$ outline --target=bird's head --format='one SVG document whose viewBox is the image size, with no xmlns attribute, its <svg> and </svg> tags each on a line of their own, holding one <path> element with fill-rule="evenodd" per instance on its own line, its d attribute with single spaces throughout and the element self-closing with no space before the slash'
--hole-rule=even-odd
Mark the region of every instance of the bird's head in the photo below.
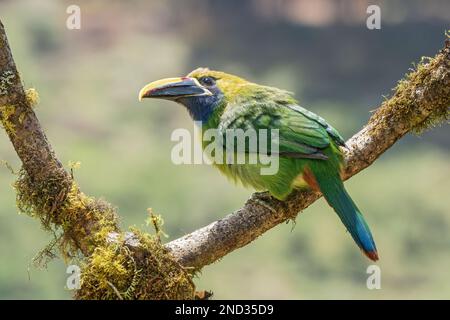
<svg viewBox="0 0 450 320">
<path fill-rule="evenodd" d="M 172 78 L 168 78 L 152 82 L 143 87 L 139 93 L 139 100 L 146 98 L 154 98 L 172 100 L 185 106 L 188 110 L 194 120 L 203 122 L 207 121 L 214 112 L 224 106 L 227 101 L 232 101 L 243 94 L 250 88 L 253 84 L 239 77 L 222 72 L 210 70 L 206 68 L 198 68 L 184 77 Z"/>
</svg>

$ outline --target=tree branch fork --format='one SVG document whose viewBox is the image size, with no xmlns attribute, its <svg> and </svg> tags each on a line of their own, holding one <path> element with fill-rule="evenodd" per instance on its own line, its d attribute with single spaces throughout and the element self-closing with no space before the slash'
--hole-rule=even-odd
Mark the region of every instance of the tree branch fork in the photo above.
<svg viewBox="0 0 450 320">
<path fill-rule="evenodd" d="M 345 151 L 346 167 L 343 179 L 348 179 L 369 166 L 398 140 L 411 131 L 420 131 L 448 119 L 450 102 L 450 42 L 447 38 L 444 48 L 432 58 L 422 62 L 399 82 L 392 97 L 384 101 L 371 117 L 368 123 L 346 143 L 348 147 Z M 164 245 L 175 262 L 187 268 L 197 270 L 220 259 L 229 253 L 248 244 L 267 231 L 279 224 L 293 218 L 319 198 L 320 194 L 307 190 L 294 191 L 286 201 L 279 201 L 273 198 L 267 193 L 254 193 L 241 208 L 223 218 Z M 4 27 L 0 21 L 0 118 L 12 144 L 22 162 L 24 171 L 37 184 L 55 180 L 62 192 L 60 197 L 66 197 L 74 192 L 77 197 L 83 195 L 79 189 L 72 190 L 74 182 L 70 174 L 65 170 L 55 154 L 31 106 L 33 102 L 25 92 L 9 46 Z M 95 252 L 95 245 L 89 237 L 89 233 L 96 229 L 101 220 L 82 218 L 78 221 L 83 225 L 84 237 L 77 233 L 71 236 L 82 253 L 88 257 Z M 116 219 L 109 215 L 110 206 L 97 206 L 95 210 L 105 210 L 105 215 L 112 219 L 109 225 L 111 232 L 121 232 Z"/>
</svg>

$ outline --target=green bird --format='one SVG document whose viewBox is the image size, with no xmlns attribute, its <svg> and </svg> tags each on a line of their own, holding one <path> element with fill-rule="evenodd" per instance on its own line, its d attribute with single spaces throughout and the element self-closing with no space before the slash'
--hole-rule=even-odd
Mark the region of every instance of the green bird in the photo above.
<svg viewBox="0 0 450 320">
<path fill-rule="evenodd" d="M 184 77 L 162 79 L 151 83 L 142 88 L 139 94 L 139 99 L 152 98 L 171 100 L 185 106 L 194 121 L 202 124 L 202 130 L 216 129 L 224 134 L 223 148 L 226 154 L 226 131 L 242 129 L 278 131 L 277 154 L 279 162 L 278 172 L 268 175 L 261 174 L 261 163 L 213 163 L 217 168 L 227 176 L 257 190 L 268 190 L 273 197 L 283 201 L 295 188 L 309 187 L 322 193 L 328 203 L 335 211 L 356 243 L 368 258 L 374 261 L 378 260 L 378 253 L 370 230 L 362 214 L 345 189 L 341 177 L 344 159 L 340 147 L 345 146 L 345 142 L 339 133 L 321 117 L 301 107 L 291 93 L 277 88 L 255 84 L 239 77 L 222 72 L 210 70 L 206 68 L 198 68 Z M 246 146 L 244 152 L 251 153 L 255 151 Z"/>
</svg>

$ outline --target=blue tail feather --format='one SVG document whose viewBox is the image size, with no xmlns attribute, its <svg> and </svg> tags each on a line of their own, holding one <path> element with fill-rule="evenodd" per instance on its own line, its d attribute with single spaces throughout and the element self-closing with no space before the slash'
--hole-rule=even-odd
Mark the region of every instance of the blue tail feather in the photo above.
<svg viewBox="0 0 450 320">
<path fill-rule="evenodd" d="M 314 174 L 320 190 L 329 204 L 335 211 L 349 232 L 356 243 L 369 258 L 374 261 L 378 261 L 378 255 L 375 243 L 370 230 L 362 214 L 345 189 L 342 181 L 339 176 L 317 173 L 315 172 Z"/>
</svg>

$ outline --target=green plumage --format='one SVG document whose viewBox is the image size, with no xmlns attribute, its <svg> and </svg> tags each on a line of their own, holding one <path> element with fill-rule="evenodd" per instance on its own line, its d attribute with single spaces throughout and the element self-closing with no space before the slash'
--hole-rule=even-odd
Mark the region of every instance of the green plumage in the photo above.
<svg viewBox="0 0 450 320">
<path fill-rule="evenodd" d="M 283 200 L 296 188 L 307 186 L 322 192 L 328 203 L 332 206 L 355 241 L 368 257 L 373 260 L 378 260 L 377 250 L 370 231 L 360 211 L 346 191 L 340 176 L 343 165 L 343 157 L 340 147 L 345 145 L 344 141 L 337 131 L 322 118 L 300 106 L 289 92 L 271 87 L 254 84 L 238 77 L 221 72 L 204 69 L 197 69 L 190 73 L 186 79 L 196 79 L 206 94 L 198 95 L 187 95 L 175 101 L 185 105 L 193 118 L 202 121 L 204 132 L 208 129 L 218 129 L 224 140 L 222 145 L 227 146 L 226 135 L 227 130 L 252 129 L 257 131 L 261 129 L 278 130 L 280 140 L 272 142 L 278 143 L 279 166 L 278 173 L 271 175 L 261 175 L 262 163 L 228 164 L 214 163 L 220 171 L 233 180 L 258 190 L 268 190 L 276 199 Z M 251 150 L 247 144 L 245 151 L 247 156 L 257 151 Z M 166 85 L 163 89 L 166 96 L 171 94 Z M 191 88 L 189 92 L 195 92 Z M 273 151 L 269 148 L 269 153 Z"/>
<path fill-rule="evenodd" d="M 343 159 L 337 145 L 343 145 L 343 140 L 336 130 L 327 124 L 325 120 L 301 107 L 296 102 L 288 92 L 273 88 L 249 84 L 237 98 L 222 102 L 224 105 L 216 109 L 215 113 L 220 113 L 220 116 L 213 116 L 204 124 L 205 129 L 216 128 L 223 132 L 225 146 L 226 144 L 226 130 L 244 129 L 242 130 L 279 129 L 279 172 L 275 175 L 261 175 L 261 164 L 215 164 L 223 173 L 235 181 L 240 181 L 246 186 L 250 186 L 258 190 L 269 190 L 274 197 L 283 200 L 292 192 L 293 188 L 301 186 L 302 182 L 301 175 L 306 166 L 310 167 L 325 160 L 330 169 L 338 172 Z"/>
</svg>

